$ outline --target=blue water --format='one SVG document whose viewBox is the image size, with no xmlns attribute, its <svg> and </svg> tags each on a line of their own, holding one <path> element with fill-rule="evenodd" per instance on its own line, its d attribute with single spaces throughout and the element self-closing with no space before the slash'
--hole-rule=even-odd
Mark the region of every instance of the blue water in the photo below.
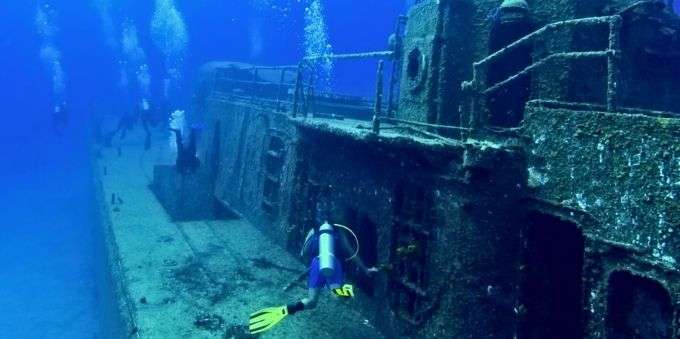
<svg viewBox="0 0 680 339">
<path fill-rule="evenodd" d="M 164 64 L 165 54 L 154 42 L 150 27 L 154 14 L 154 1 L 122 0 L 43 0 L 21 1 L 7 0 L 0 3 L 0 195 L 0 338 L 116 338 L 121 336 L 105 265 L 102 235 L 94 201 L 89 154 L 93 122 L 105 114 L 121 115 L 144 97 L 156 107 L 163 105 L 164 78 L 170 73 Z M 184 51 L 176 100 L 171 105 L 189 107 L 192 85 L 201 64 L 214 60 L 232 60 L 263 64 L 295 64 L 304 54 L 304 9 L 308 1 L 280 0 L 227 1 L 221 0 L 175 0 L 176 7 L 184 20 L 188 41 Z M 397 16 L 404 11 L 404 1 L 365 0 L 324 1 L 328 37 L 335 53 L 385 50 Z M 148 65 L 151 78 L 149 92 L 144 94 L 133 76 L 125 86 L 121 84 L 121 62 L 125 60 L 120 47 L 121 26 L 126 21 L 135 25 L 144 57 L 134 62 Z M 371 93 L 375 63 L 339 65 L 334 85 L 337 90 L 353 91 L 361 95 Z M 50 117 L 55 104 L 65 100 L 70 122 L 61 137 L 54 134 Z M 36 21 L 40 8 L 45 15 L 43 23 L 54 29 L 50 35 L 39 30 Z M 108 18 L 102 15 L 102 8 L 108 9 Z M 60 80 L 63 86 L 54 86 Z"/>
<path fill-rule="evenodd" d="M 114 318 L 110 288 L 105 281 L 101 236 L 94 210 L 91 183 L 88 179 L 88 165 L 86 157 L 78 156 L 56 159 L 52 155 L 41 153 L 39 159 L 32 159 L 33 167 L 3 176 L 2 185 L 7 188 L 0 198 L 0 205 L 4 207 L 2 232 L 0 236 L 0 278 L 0 300 L 2 304 L 0 320 L 1 338 L 111 338 L 105 334 L 113 331 L 102 326 L 105 322 L 111 323 Z M 73 151 L 73 144 L 51 145 L 45 150 L 59 154 L 68 154 L 66 147 Z"/>
</svg>

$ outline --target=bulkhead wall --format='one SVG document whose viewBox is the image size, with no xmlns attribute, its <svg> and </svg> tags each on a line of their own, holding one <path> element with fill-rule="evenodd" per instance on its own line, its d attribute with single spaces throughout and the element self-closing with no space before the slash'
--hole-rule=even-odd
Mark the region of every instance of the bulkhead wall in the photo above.
<svg viewBox="0 0 680 339">
<path fill-rule="evenodd" d="M 347 264 L 347 275 L 357 286 L 365 301 L 357 304 L 369 321 L 390 336 L 413 337 L 505 338 L 514 335 L 517 320 L 514 308 L 518 296 L 520 235 L 524 217 L 521 202 L 525 193 L 525 167 L 522 152 L 487 144 L 467 143 L 421 143 L 408 137 L 384 138 L 368 133 L 333 128 L 333 120 L 318 125 L 265 111 L 255 106 L 209 98 L 206 102 L 206 122 L 208 136 L 202 139 L 201 151 L 207 168 L 214 168 L 215 196 L 292 252 L 298 253 L 306 232 L 317 223 L 318 202 L 324 200 L 330 201 L 332 221 L 350 226 L 360 238 L 361 256 L 367 265 L 379 266 L 383 270 L 373 278 L 364 277 L 352 264 Z"/>
<path fill-rule="evenodd" d="M 577 219 L 586 237 L 584 271 L 584 293 L 587 312 L 586 338 L 601 338 L 606 333 L 620 333 L 627 331 L 668 333 L 673 323 L 677 324 L 678 310 L 676 296 L 680 286 L 679 246 L 680 204 L 676 198 L 680 192 L 680 151 L 678 147 L 680 120 L 676 118 L 587 111 L 575 111 L 544 107 L 532 102 L 527 108 L 524 130 L 530 142 L 527 147 L 529 184 L 534 198 L 557 207 L 565 218 Z M 611 276 L 617 272 L 643 277 L 650 283 L 640 282 L 641 288 L 629 290 L 611 286 Z M 653 305 L 639 304 L 637 295 L 649 294 L 645 286 L 652 284 L 674 297 L 671 301 L 661 301 Z M 664 319 L 657 329 L 644 325 L 645 307 L 660 307 L 670 302 L 672 310 L 658 313 L 655 319 Z M 608 301 L 608 296 L 620 294 L 633 299 L 618 303 Z M 631 322 L 620 320 L 630 315 Z"/>
<path fill-rule="evenodd" d="M 265 110 L 255 105 L 225 101 L 218 98 L 208 98 L 206 101 L 205 122 L 209 136 L 203 138 L 199 153 L 203 155 L 214 181 L 214 195 L 236 212 L 275 237 L 285 236 L 290 227 L 289 215 L 293 185 L 292 181 L 296 160 L 295 144 L 297 137 L 296 130 L 283 115 Z"/>
<path fill-rule="evenodd" d="M 375 235 L 360 252 L 367 265 L 378 265 L 384 270 L 372 280 L 366 281 L 351 267 L 349 276 L 357 281 L 360 289 L 370 291 L 371 303 L 359 305 L 371 322 L 393 337 L 433 338 L 438 337 L 467 338 L 505 338 L 514 335 L 517 320 L 514 309 L 518 291 L 520 232 L 524 216 L 521 203 L 526 182 L 522 152 L 473 144 L 431 146 L 403 140 L 399 141 L 337 132 L 332 127 L 322 128 L 300 125 L 299 168 L 297 172 L 294 210 L 291 214 L 292 224 L 299 225 L 298 239 L 290 243 L 291 251 L 300 247 L 304 233 L 314 225 L 315 203 L 323 196 L 330 197 L 333 213 L 331 219 L 350 225 L 360 237 Z"/>
<path fill-rule="evenodd" d="M 524 126 L 527 134 L 533 141 L 530 145 L 529 181 L 539 198 L 557 202 L 569 208 L 586 212 L 598 221 L 596 226 L 585 231 L 601 238 L 627 244 L 643 250 L 655 259 L 677 268 L 680 259 L 678 227 L 680 223 L 680 203 L 677 198 L 680 194 L 680 148 L 678 144 L 680 119 L 614 113 L 575 111 L 546 108 L 530 104 Z"/>
<path fill-rule="evenodd" d="M 402 119 L 444 124 L 460 124 L 459 107 L 462 103 L 461 83 L 472 78 L 472 63 L 481 60 L 489 55 L 489 35 L 502 0 L 431 0 L 420 2 L 409 11 L 404 41 L 400 101 L 397 116 Z M 581 1 L 565 0 L 534 1 L 529 0 L 530 16 L 536 29 L 553 22 L 578 18 L 607 15 L 610 2 L 606 0 L 585 0 Z M 533 89 L 533 97 L 556 98 L 568 98 L 573 86 L 568 74 L 573 67 L 568 62 L 560 65 L 552 64 L 541 71 L 543 76 L 536 79 Z M 570 51 L 588 48 L 594 43 L 577 32 L 567 30 L 553 33 L 537 46 L 535 58 L 542 57 L 541 53 Z M 596 86 L 595 80 L 588 82 L 582 81 L 577 83 Z M 592 72 L 590 65 L 580 67 Z M 581 78 L 589 73 L 585 71 L 578 74 Z"/>
<path fill-rule="evenodd" d="M 397 115 L 399 118 L 432 123 L 436 120 L 431 102 L 436 94 L 433 89 L 438 78 L 438 53 L 439 45 L 437 41 L 441 22 L 440 5 L 434 1 L 428 1 L 416 5 L 409 13 L 405 34 L 403 49 L 403 62 L 399 108 Z"/>
</svg>

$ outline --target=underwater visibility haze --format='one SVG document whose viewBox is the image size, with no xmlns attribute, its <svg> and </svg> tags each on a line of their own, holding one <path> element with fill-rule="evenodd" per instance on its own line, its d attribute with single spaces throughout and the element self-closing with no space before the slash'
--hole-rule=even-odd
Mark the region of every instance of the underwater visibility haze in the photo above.
<svg viewBox="0 0 680 339">
<path fill-rule="evenodd" d="M 7 0 L 0 3 L 0 103 L 4 113 L 0 129 L 0 203 L 3 219 L 0 235 L 0 338 L 379 338 L 680 339 L 680 0 L 147 0 Z"/>
</svg>

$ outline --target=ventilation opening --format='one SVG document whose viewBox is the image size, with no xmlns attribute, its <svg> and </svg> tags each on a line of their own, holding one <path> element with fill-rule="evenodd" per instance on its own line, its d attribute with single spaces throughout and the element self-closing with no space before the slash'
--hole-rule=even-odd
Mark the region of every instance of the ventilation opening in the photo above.
<svg viewBox="0 0 680 339">
<path fill-rule="evenodd" d="M 359 241 L 360 251 L 359 255 L 367 267 L 372 267 L 377 265 L 378 258 L 377 247 L 376 245 L 378 240 L 377 226 L 367 215 L 358 213 L 356 210 L 349 209 L 346 213 L 345 219 L 350 227 L 356 234 Z M 366 277 L 363 273 L 355 274 L 356 270 L 349 270 L 348 274 L 361 290 L 370 296 L 374 296 L 374 286 L 373 281 L 370 277 Z M 350 245 L 354 246 L 354 240 L 350 234 L 347 234 Z M 348 253 L 347 256 L 351 255 L 353 253 Z"/>
<path fill-rule="evenodd" d="M 421 51 L 417 48 L 416 48 L 410 52 L 408 58 L 407 75 L 410 80 L 417 80 L 420 74 L 421 69 L 422 55 Z"/>
<path fill-rule="evenodd" d="M 637 276 L 625 271 L 611 273 L 609 281 L 607 324 L 607 339 L 672 339 L 672 306 L 669 293 L 661 284 L 653 280 Z"/>
<path fill-rule="evenodd" d="M 583 294 L 582 278 L 583 272 L 584 238 L 580 229 L 574 224 L 562 221 L 554 217 L 541 214 L 531 214 L 526 237 L 526 247 L 524 255 L 524 262 L 526 269 L 521 292 L 522 303 L 526 308 L 526 316 L 520 326 L 520 338 L 529 339 L 549 338 L 558 339 L 574 339 L 583 338 L 584 333 L 583 320 Z"/>
</svg>

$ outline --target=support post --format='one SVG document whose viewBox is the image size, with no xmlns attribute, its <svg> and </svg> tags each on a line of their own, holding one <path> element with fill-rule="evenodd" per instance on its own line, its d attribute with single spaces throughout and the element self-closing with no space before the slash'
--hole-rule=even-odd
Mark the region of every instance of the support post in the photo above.
<svg viewBox="0 0 680 339">
<path fill-rule="evenodd" d="M 303 74 L 302 65 L 301 63 L 298 67 L 296 82 L 295 87 L 294 99 L 293 103 L 292 116 L 294 118 L 296 117 L 299 110 L 299 106 L 301 98 L 302 90 Z"/>
<path fill-rule="evenodd" d="M 281 69 L 281 75 L 277 96 L 276 112 L 281 112 L 281 102 L 283 94 L 285 81 L 285 77 L 287 70 L 284 68 L 285 69 Z"/>
<path fill-rule="evenodd" d="M 380 130 L 380 119 L 382 112 L 383 86 L 384 88 L 384 61 L 380 60 L 378 64 L 377 76 L 376 85 L 376 93 L 375 104 L 372 129 L 373 133 L 379 134 Z"/>
<path fill-rule="evenodd" d="M 253 67 L 252 69 L 252 73 L 253 79 L 252 78 L 253 83 L 250 85 L 254 86 L 250 89 L 251 91 L 251 103 L 254 103 L 256 95 L 256 91 L 257 85 L 255 85 L 255 83 L 257 80 L 259 76 L 259 73 L 257 68 Z"/>
<path fill-rule="evenodd" d="M 395 40 L 394 45 L 392 61 L 392 70 L 390 76 L 390 86 L 388 96 L 388 107 L 387 116 L 391 117 L 395 117 L 395 90 L 397 87 L 398 83 L 401 79 L 401 70 L 403 63 L 403 28 L 407 22 L 407 17 L 402 15 L 398 18 L 394 36 Z"/>
<path fill-rule="evenodd" d="M 306 89 L 306 93 L 303 88 L 303 92 L 304 100 L 303 113 L 303 117 L 307 118 L 313 101 L 314 91 L 314 87 L 315 79 L 314 75 L 310 75 L 309 82 L 309 84 Z M 314 115 L 314 112 L 312 112 L 312 115 Z"/>
<path fill-rule="evenodd" d="M 487 79 L 487 73 L 486 64 L 478 63 L 473 65 L 473 80 L 465 85 L 470 94 L 470 99 L 469 126 L 472 133 L 486 126 L 486 122 L 488 119 L 488 111 L 486 105 L 486 96 L 484 93 L 487 88 L 486 77 Z"/>
<path fill-rule="evenodd" d="M 609 34 L 609 49 L 607 55 L 608 76 L 607 81 L 607 111 L 612 112 L 616 110 L 618 103 L 618 84 L 620 76 L 620 67 L 619 63 L 620 51 L 620 30 L 622 23 L 622 19 L 619 15 L 611 18 L 609 26 L 610 31 Z"/>
</svg>

